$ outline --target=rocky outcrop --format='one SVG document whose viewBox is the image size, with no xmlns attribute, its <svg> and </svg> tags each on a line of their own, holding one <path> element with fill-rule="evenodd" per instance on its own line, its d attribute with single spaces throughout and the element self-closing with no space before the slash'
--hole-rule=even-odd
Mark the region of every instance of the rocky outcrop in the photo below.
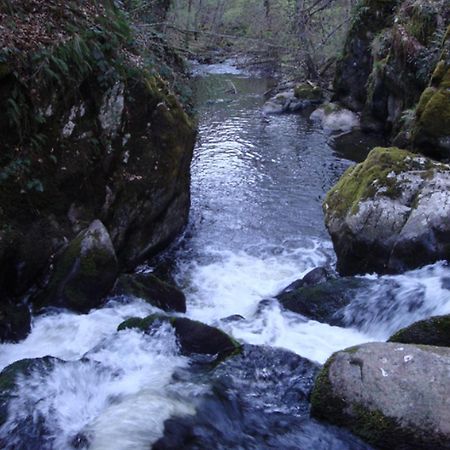
<svg viewBox="0 0 450 450">
<path fill-rule="evenodd" d="M 345 42 L 342 58 L 338 61 L 334 83 L 335 98 L 349 109 L 360 111 L 365 103 L 367 96 L 366 84 L 372 68 L 371 44 L 376 35 L 392 22 L 395 8 L 399 0 L 361 0 L 357 5 L 353 13 L 353 20 Z"/>
<path fill-rule="evenodd" d="M 103 298 L 109 293 L 116 279 L 118 272 L 118 265 L 116 255 L 109 235 L 105 227 L 100 221 L 96 220 L 84 231 L 79 234 L 56 260 L 48 285 L 37 297 L 34 302 L 38 307 L 47 306 L 61 306 L 80 312 L 88 312 L 91 308 L 98 307 Z"/>
<path fill-rule="evenodd" d="M 129 270 L 146 257 L 158 251 L 180 232 L 186 223 L 190 200 L 190 164 L 195 137 L 195 126 L 175 94 L 157 71 L 168 73 L 168 64 L 179 64 L 179 60 L 156 41 L 146 42 L 145 49 L 134 36 L 126 15 L 112 1 L 82 2 L 75 7 L 61 0 L 52 3 L 20 0 L 0 7 L 2 30 L 0 42 L 0 135 L 2 142 L 0 166 L 0 294 L 2 298 L 17 299 L 34 286 L 42 287 L 46 282 L 44 276 L 53 258 L 90 223 L 100 219 L 109 234 L 121 268 Z M 168 3 L 161 0 L 157 14 L 163 14 Z M 146 60 L 153 60 L 151 68 L 145 65 Z M 27 29 L 26 35 L 16 30 Z"/>
<path fill-rule="evenodd" d="M 400 330 L 392 336 L 389 340 L 391 342 L 410 344 L 433 345 L 434 346 L 450 347 L 450 315 L 446 315 L 442 316 L 436 316 L 420 321 Z"/>
<path fill-rule="evenodd" d="M 337 268 L 340 273 L 346 275 L 371 272 L 400 272 L 440 260 L 450 259 L 450 223 L 448 219 L 450 215 L 450 167 L 421 156 L 395 148 L 375 148 L 364 162 L 349 169 L 327 195 L 324 204 L 324 209 L 326 224 L 331 236 L 338 259 Z"/>
<path fill-rule="evenodd" d="M 186 312 L 186 298 L 182 291 L 150 274 L 124 274 L 119 277 L 112 292 L 112 295 L 125 295 L 140 298 L 157 307 L 165 311 L 174 311 L 184 313 Z"/>
<path fill-rule="evenodd" d="M 362 0 L 357 5 L 346 41 L 342 57 L 338 62 L 334 84 L 336 100 L 357 111 L 362 111 L 361 124 L 366 131 L 380 131 L 398 135 L 396 142 L 402 146 L 412 147 L 411 136 L 411 127 L 415 114 L 415 108 L 422 93 L 429 83 L 431 75 L 440 57 L 443 40 L 450 18 L 447 1 L 442 0 Z"/>
<path fill-rule="evenodd" d="M 324 98 L 324 94 L 321 88 L 313 84 L 305 83 L 300 83 L 293 89 L 278 93 L 278 94 L 271 98 L 263 105 L 263 114 L 272 114 L 291 113 L 299 111 L 322 102 Z"/>
<path fill-rule="evenodd" d="M 118 331 L 133 328 L 138 329 L 144 332 L 148 332 L 152 329 L 164 323 L 168 323 L 174 328 L 182 353 L 189 355 L 194 354 L 199 354 L 216 355 L 220 358 L 230 355 L 240 349 L 240 344 L 224 332 L 214 327 L 209 326 L 200 322 L 185 318 L 165 316 L 155 314 L 144 318 L 130 318 L 119 325 Z"/>
<path fill-rule="evenodd" d="M 388 343 L 369 343 L 334 354 L 327 362 L 318 377 L 312 395 L 312 415 L 340 426 L 344 426 L 379 448 L 411 449 L 450 448 L 450 400 L 447 394 L 450 362 L 450 349 L 440 347 L 422 346 Z"/>
</svg>

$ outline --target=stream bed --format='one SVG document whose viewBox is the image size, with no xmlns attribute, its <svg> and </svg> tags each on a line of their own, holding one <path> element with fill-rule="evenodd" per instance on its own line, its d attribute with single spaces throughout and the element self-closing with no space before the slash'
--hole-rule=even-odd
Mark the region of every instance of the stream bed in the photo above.
<svg viewBox="0 0 450 450">
<path fill-rule="evenodd" d="M 370 144 L 357 137 L 351 149 L 331 148 L 328 136 L 305 114 L 267 116 L 262 113 L 263 95 L 270 87 L 267 79 L 242 73 L 232 65 L 197 66 L 194 87 L 199 120 L 199 135 L 192 166 L 192 206 L 189 225 L 183 237 L 162 256 L 171 263 L 172 275 L 187 295 L 187 317 L 219 327 L 245 344 L 243 353 L 212 369 L 208 362 L 181 355 L 171 326 L 162 326 L 150 336 L 130 329 L 117 332 L 117 325 L 131 316 L 143 317 L 159 310 L 136 298 L 111 298 L 104 307 L 84 315 L 58 310 L 34 318 L 32 332 L 24 342 L 0 345 L 0 368 L 23 358 L 54 357 L 19 381 L 16 395 L 9 401 L 7 421 L 0 430 L 0 445 L 9 449 L 91 449 L 126 450 L 182 448 L 199 449 L 365 449 L 369 447 L 345 431 L 309 419 L 308 393 L 320 366 L 335 351 L 368 341 L 385 340 L 401 327 L 432 315 L 450 313 L 450 268 L 442 262 L 400 275 L 379 277 L 368 274 L 366 278 L 378 281 L 352 301 L 345 311 L 346 327 L 330 326 L 282 309 L 273 296 L 315 267 L 335 264 L 335 253 L 325 228 L 321 206 L 325 194 L 351 164 L 364 158 Z M 139 269 L 152 270 L 151 265 Z"/>
</svg>

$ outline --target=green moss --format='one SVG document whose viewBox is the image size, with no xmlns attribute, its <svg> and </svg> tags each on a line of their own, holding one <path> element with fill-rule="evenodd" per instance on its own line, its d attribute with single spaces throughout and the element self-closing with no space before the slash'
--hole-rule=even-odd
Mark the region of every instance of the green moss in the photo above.
<svg viewBox="0 0 450 450">
<path fill-rule="evenodd" d="M 450 347 L 450 315 L 445 316 L 439 316 L 420 321 L 400 330 L 389 339 L 390 342 L 396 342 L 408 344 L 417 344 Z"/>
<path fill-rule="evenodd" d="M 320 101 L 323 97 L 323 93 L 320 87 L 306 83 L 302 83 L 295 86 L 294 93 L 295 97 L 299 99 L 305 100 Z"/>
<path fill-rule="evenodd" d="M 433 96 L 436 91 L 436 89 L 432 87 L 427 87 L 424 91 L 421 96 L 418 104 L 416 108 L 416 117 L 420 117 L 424 111 L 428 103 Z"/>
<path fill-rule="evenodd" d="M 426 103 L 420 115 L 419 116 L 417 125 L 420 131 L 432 137 L 448 136 L 450 132 L 450 92 L 448 88 L 440 88 L 432 95 Z"/>
<path fill-rule="evenodd" d="M 338 182 L 328 193 L 324 202 L 324 208 L 325 212 L 330 210 L 336 215 L 342 217 L 348 213 L 355 214 L 358 212 L 360 203 L 366 199 L 374 196 L 377 192 L 381 195 L 390 198 L 397 198 L 401 193 L 401 187 L 395 176 L 387 176 L 392 173 L 395 175 L 411 168 L 412 160 L 418 156 L 395 147 L 389 148 L 383 148 L 379 147 L 372 150 L 364 162 L 352 167 L 347 170 Z M 428 166 L 424 167 L 421 165 L 420 170 L 426 170 Z M 378 191 L 380 187 L 384 190 L 382 192 Z"/>
<path fill-rule="evenodd" d="M 157 320 L 171 322 L 175 318 L 168 318 L 170 317 L 154 314 L 144 318 L 139 318 L 135 317 L 128 319 L 123 322 L 118 326 L 117 331 L 121 331 L 127 329 L 137 329 L 143 332 L 148 331 Z"/>
</svg>

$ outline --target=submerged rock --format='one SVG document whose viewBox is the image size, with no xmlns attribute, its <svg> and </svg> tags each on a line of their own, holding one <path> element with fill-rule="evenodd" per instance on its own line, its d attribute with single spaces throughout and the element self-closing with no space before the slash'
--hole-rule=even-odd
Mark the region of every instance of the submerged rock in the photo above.
<svg viewBox="0 0 450 450">
<path fill-rule="evenodd" d="M 429 159 L 397 148 L 375 148 L 364 162 L 348 169 L 339 181 L 328 193 L 324 203 L 326 225 L 331 235 L 338 259 L 337 268 L 342 275 L 372 272 L 400 272 L 450 258 L 450 223 L 448 219 L 450 215 L 450 166 L 433 161 Z"/>
<path fill-rule="evenodd" d="M 207 378 L 212 388 L 198 400 L 195 416 L 173 417 L 165 422 L 164 435 L 152 446 L 153 450 L 174 449 L 235 449 L 252 450 L 256 449 L 317 450 L 343 449 L 350 450 L 364 450 L 370 448 L 346 431 L 309 419 L 309 396 L 318 368 L 316 364 L 289 351 L 262 346 L 244 345 L 242 353 L 222 363 L 208 373 Z M 179 374 L 192 383 L 192 374 Z M 206 377 L 204 373 L 200 373 L 200 381 L 204 383 Z"/>
<path fill-rule="evenodd" d="M 409 326 L 400 330 L 390 337 L 389 341 L 408 344 L 415 344 L 439 346 L 446 347 L 450 347 L 450 315 L 445 315 L 443 316 L 437 316 L 416 322 Z"/>
<path fill-rule="evenodd" d="M 359 126 L 359 118 L 357 114 L 334 103 L 329 103 L 320 107 L 313 112 L 310 117 L 313 120 L 318 120 L 325 131 L 333 132 L 340 131 L 347 132 Z"/>
<path fill-rule="evenodd" d="M 118 263 L 112 243 L 106 228 L 99 220 L 95 220 L 87 229 L 79 234 L 67 247 L 54 264 L 54 269 L 47 288 L 35 298 L 35 304 L 40 307 L 45 306 L 61 306 L 80 312 L 85 312 L 100 305 L 103 299 L 110 291 L 116 279 L 118 272 Z"/>
<path fill-rule="evenodd" d="M 349 429 L 367 441 L 380 448 L 410 449 L 415 448 L 429 449 L 433 448 L 450 449 L 450 399 L 448 395 L 448 385 L 450 361 L 450 349 L 430 346 L 417 346 L 389 343 L 370 343 L 336 353 L 328 360 L 317 379 L 312 395 L 312 416 Z"/>
<path fill-rule="evenodd" d="M 143 299 L 149 303 L 165 311 L 174 311 L 184 313 L 186 312 L 186 298 L 182 291 L 175 287 L 163 281 L 151 274 L 124 274 L 120 276 L 116 282 L 111 295 L 128 295 Z"/>
<path fill-rule="evenodd" d="M 119 325 L 118 331 L 133 328 L 139 329 L 144 332 L 149 332 L 155 327 L 162 323 L 169 323 L 174 329 L 182 351 L 185 354 L 197 354 L 218 355 L 222 357 L 229 355 L 240 349 L 241 345 L 235 340 L 224 332 L 214 327 L 190 319 L 178 317 L 172 317 L 155 314 L 144 318 L 130 318 Z"/>
</svg>

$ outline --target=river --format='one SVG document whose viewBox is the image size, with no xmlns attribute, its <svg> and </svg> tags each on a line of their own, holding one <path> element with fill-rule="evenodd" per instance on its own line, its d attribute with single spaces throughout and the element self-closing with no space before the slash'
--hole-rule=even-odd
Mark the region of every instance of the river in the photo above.
<svg viewBox="0 0 450 450">
<path fill-rule="evenodd" d="M 360 449 L 369 448 L 344 431 L 311 421 L 307 414 L 307 397 L 297 401 L 286 393 L 294 391 L 299 399 L 310 381 L 316 366 L 305 359 L 321 364 L 335 351 L 364 342 L 387 339 L 396 330 L 422 318 L 450 312 L 450 268 L 442 262 L 397 276 L 365 276 L 379 282 L 357 297 L 346 310 L 347 327 L 329 326 L 283 310 L 272 296 L 317 266 L 334 265 L 335 255 L 323 221 L 321 206 L 324 195 L 349 165 L 364 158 L 366 143 L 355 142 L 352 148 L 338 150 L 329 145 L 329 137 L 305 114 L 265 116 L 262 112 L 263 94 L 268 88 L 268 79 L 243 73 L 231 65 L 197 66 L 194 86 L 199 122 L 199 136 L 192 165 L 192 207 L 187 231 L 162 257 L 172 263 L 172 274 L 187 296 L 187 316 L 223 329 L 248 346 L 244 356 L 217 369 L 214 375 L 198 367 L 198 363 L 180 354 L 172 329 L 165 325 L 149 336 L 132 330 L 116 331 L 122 320 L 134 316 L 143 317 L 159 310 L 136 298 L 113 298 L 102 308 L 83 315 L 55 309 L 33 319 L 32 333 L 21 343 L 0 345 L 0 368 L 15 361 L 49 355 L 55 357 L 47 370 L 37 370 L 19 381 L 17 395 L 9 402 L 8 419 L 0 431 L 0 442 L 9 449 L 61 449 L 80 448 L 117 450 L 146 449 L 163 436 L 197 431 L 197 438 L 184 448 L 251 449 L 279 448 L 294 449 Z M 157 448 L 180 448 L 163 440 Z M 292 369 L 305 371 L 300 376 Z M 246 363 L 254 368 L 248 373 Z M 152 270 L 149 265 L 139 270 Z"/>
</svg>

